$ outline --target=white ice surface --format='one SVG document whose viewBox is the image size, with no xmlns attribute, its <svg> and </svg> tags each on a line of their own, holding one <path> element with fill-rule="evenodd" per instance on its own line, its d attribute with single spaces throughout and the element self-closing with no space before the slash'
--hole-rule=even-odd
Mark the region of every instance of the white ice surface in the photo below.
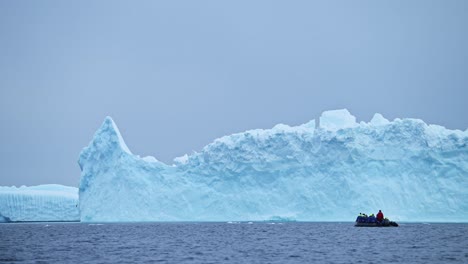
<svg viewBox="0 0 468 264">
<path fill-rule="evenodd" d="M 376 113 L 373 117 L 370 122 L 370 125 L 378 126 L 382 125 L 386 125 L 390 123 L 389 120 L 388 120 L 381 115 L 382 114 Z"/>
<path fill-rule="evenodd" d="M 320 120 L 320 128 L 322 128 L 326 130 L 335 131 L 346 128 L 352 128 L 358 126 L 356 122 L 356 118 L 352 115 L 350 113 L 347 109 L 341 109 L 339 110 L 332 110 L 323 112 L 319 120 Z"/>
<path fill-rule="evenodd" d="M 468 131 L 450 130 L 415 119 L 396 119 L 390 122 L 377 113 L 370 123 L 356 123 L 356 119 L 346 110 L 324 112 L 320 118 L 320 129 L 315 129 L 315 121 L 294 127 L 279 124 L 272 129 L 256 129 L 219 138 L 196 153 L 179 158 L 170 166 L 157 161 L 146 162 L 126 149 L 122 138 L 111 118 L 107 118 L 90 143 L 81 153 L 79 162 L 82 169 L 80 188 L 81 221 L 228 221 L 281 219 L 309 221 L 353 221 L 359 212 L 375 213 L 380 209 L 394 221 L 468 221 Z"/>
</svg>

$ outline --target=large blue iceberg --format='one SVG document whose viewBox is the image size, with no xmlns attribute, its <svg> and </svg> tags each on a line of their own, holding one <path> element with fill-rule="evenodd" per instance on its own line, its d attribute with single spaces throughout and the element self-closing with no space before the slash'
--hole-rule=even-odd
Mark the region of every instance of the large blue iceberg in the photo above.
<svg viewBox="0 0 468 264">
<path fill-rule="evenodd" d="M 370 122 L 357 123 L 355 117 L 344 109 L 322 113 L 318 127 L 314 120 L 296 127 L 280 124 L 270 129 L 256 129 L 219 138 L 196 153 L 175 159 L 172 165 L 163 164 L 152 157 L 141 157 L 132 154 L 125 144 L 113 120 L 107 117 L 89 145 L 80 154 L 79 162 L 82 172 L 79 190 L 81 221 L 89 222 L 124 221 L 215 221 L 291 219 L 301 221 L 353 221 L 359 212 L 375 213 L 380 209 L 393 220 L 406 221 L 435 221 L 468 222 L 468 131 L 452 130 L 436 125 L 428 125 L 419 119 L 397 119 L 390 121 L 376 113 Z"/>
<path fill-rule="evenodd" d="M 24 186 L 18 187 L 8 187 L 0 186 L 0 222 L 33 221 L 80 221 L 78 205 L 78 188 L 54 184 L 32 186 L 28 187 Z"/>
</svg>

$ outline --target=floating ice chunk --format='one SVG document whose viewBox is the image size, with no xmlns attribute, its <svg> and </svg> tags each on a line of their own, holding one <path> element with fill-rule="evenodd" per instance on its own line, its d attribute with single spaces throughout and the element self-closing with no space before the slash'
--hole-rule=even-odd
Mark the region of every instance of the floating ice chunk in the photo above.
<svg viewBox="0 0 468 264">
<path fill-rule="evenodd" d="M 368 124 L 357 125 L 355 118 L 346 110 L 326 111 L 321 118 L 321 129 L 311 132 L 302 125 L 298 126 L 279 125 L 272 129 L 256 129 L 223 137 L 206 146 L 200 151 L 176 160 L 172 167 L 159 162 L 149 163 L 123 150 L 115 128 L 105 121 L 89 145 L 81 152 L 80 161 L 82 172 L 80 187 L 80 206 L 81 220 L 85 222 L 152 221 L 260 221 L 278 216 L 301 221 L 353 221 L 359 212 L 374 213 L 380 209 L 393 220 L 467 222 L 468 202 L 466 192 L 468 184 L 468 136 L 466 132 L 451 130 L 438 126 L 429 126 L 417 119 L 396 119 L 388 123 L 378 116 Z"/>
<path fill-rule="evenodd" d="M 271 217 L 266 221 L 275 222 L 294 222 L 297 220 L 293 217 L 277 216 L 273 216 Z"/>
<path fill-rule="evenodd" d="M 350 113 L 347 109 L 341 109 L 339 110 L 335 110 L 327 111 L 323 112 L 320 118 L 320 128 L 331 131 L 336 131 L 340 129 L 348 128 L 352 128 L 358 126 L 356 122 L 356 118 L 352 115 Z"/>
<path fill-rule="evenodd" d="M 78 202 L 78 188 L 65 186 L 54 184 L 32 186 L 30 187 L 22 186 L 18 188 L 14 187 L 0 187 L 0 221 L 8 222 L 13 221 L 79 221 L 79 211 L 77 206 Z"/>
</svg>

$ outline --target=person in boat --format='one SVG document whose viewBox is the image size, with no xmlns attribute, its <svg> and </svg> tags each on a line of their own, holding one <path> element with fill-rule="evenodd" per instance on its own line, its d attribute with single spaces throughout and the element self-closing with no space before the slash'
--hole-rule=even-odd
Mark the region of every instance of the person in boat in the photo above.
<svg viewBox="0 0 468 264">
<path fill-rule="evenodd" d="M 371 214 L 368 218 L 368 223 L 375 223 L 376 221 L 375 215 L 373 214 Z"/>
<path fill-rule="evenodd" d="M 361 223 L 366 223 L 367 221 L 368 216 L 367 215 L 363 213 L 359 213 L 359 215 L 356 220 L 356 222 Z"/>
<path fill-rule="evenodd" d="M 382 213 L 380 209 L 379 212 L 377 214 L 377 222 L 381 223 L 383 221 L 384 217 L 383 213 Z"/>
<path fill-rule="evenodd" d="M 361 222 L 363 221 L 363 214 L 361 213 L 359 213 L 359 215 L 356 220 L 356 222 L 360 223 Z"/>
</svg>

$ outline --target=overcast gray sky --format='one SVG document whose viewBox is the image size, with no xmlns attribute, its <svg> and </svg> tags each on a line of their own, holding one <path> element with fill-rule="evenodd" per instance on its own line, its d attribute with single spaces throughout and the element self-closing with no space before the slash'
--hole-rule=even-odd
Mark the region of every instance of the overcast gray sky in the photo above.
<svg viewBox="0 0 468 264">
<path fill-rule="evenodd" d="M 368 121 L 376 111 L 391 119 L 398 117 L 413 117 L 454 129 L 468 128 L 468 0 L 419 1 L 111 1 L 4 1 L 0 2 L 0 185 L 29 185 L 56 183 L 78 186 L 80 173 L 77 161 L 81 149 L 86 146 L 107 115 L 112 115 L 131 151 L 142 156 L 151 155 L 169 164 L 175 157 L 198 150 L 218 137 L 255 128 L 269 128 L 278 123 L 297 125 L 316 118 L 325 110 L 346 108 L 360 120 Z"/>
</svg>

